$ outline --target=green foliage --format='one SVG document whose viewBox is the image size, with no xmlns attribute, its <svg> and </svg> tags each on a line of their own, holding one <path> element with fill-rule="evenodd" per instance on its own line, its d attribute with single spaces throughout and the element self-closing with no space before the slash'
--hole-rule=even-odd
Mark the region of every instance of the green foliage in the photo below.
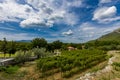
<svg viewBox="0 0 120 80">
<path fill-rule="evenodd" d="M 12 74 L 16 72 L 19 68 L 18 66 L 8 66 L 10 67 L 6 68 L 5 72 L 9 74 Z"/>
<path fill-rule="evenodd" d="M 105 35 L 98 39 L 102 41 L 104 40 L 105 41 L 119 41 L 120 39 L 120 34 L 118 32 L 114 31 L 113 32 Z"/>
<path fill-rule="evenodd" d="M 39 48 L 46 47 L 47 43 L 47 41 L 43 38 L 36 38 L 32 40 L 31 43 L 33 48 Z"/>
<path fill-rule="evenodd" d="M 73 51 L 63 51 L 61 55 L 62 56 L 58 56 L 43 58 L 39 60 L 38 59 L 37 66 L 38 70 L 43 71 L 41 72 L 45 72 L 52 69 L 60 69 L 59 72 L 60 70 L 63 74 L 63 77 L 69 77 L 78 72 L 82 71 L 95 65 L 105 60 L 106 60 L 106 56 L 107 56 L 105 52 L 100 50 L 77 50 Z"/>
<path fill-rule="evenodd" d="M 7 41 L 5 37 L 3 41 L 1 44 L 0 50 L 4 53 L 4 58 L 7 51 Z"/>
<path fill-rule="evenodd" d="M 33 50 L 32 48 L 32 52 L 35 53 L 33 54 L 37 56 L 37 58 L 41 58 L 46 56 L 46 49 L 44 48 L 34 48 Z"/>
<path fill-rule="evenodd" d="M 8 52 L 11 58 L 11 54 L 15 54 L 16 50 L 16 43 L 13 41 L 11 41 L 8 47 Z"/>
<path fill-rule="evenodd" d="M 30 51 L 25 51 L 27 52 L 22 51 L 18 51 L 16 52 L 15 61 L 18 63 L 25 63 L 23 62 L 30 60 L 28 59 L 32 56 L 32 52 Z"/>
<path fill-rule="evenodd" d="M 9 66 L 7 67 L 0 67 L 0 71 L 5 72 L 9 74 L 14 74 L 16 72 L 18 72 L 16 71 L 20 68 L 17 66 Z"/>
<path fill-rule="evenodd" d="M 113 63 L 113 67 L 116 71 L 120 71 L 120 63 L 116 62 Z"/>
<path fill-rule="evenodd" d="M 52 44 L 52 45 L 55 51 L 55 49 L 60 49 L 61 48 L 63 43 L 58 40 L 56 42 L 55 40 Z"/>
</svg>

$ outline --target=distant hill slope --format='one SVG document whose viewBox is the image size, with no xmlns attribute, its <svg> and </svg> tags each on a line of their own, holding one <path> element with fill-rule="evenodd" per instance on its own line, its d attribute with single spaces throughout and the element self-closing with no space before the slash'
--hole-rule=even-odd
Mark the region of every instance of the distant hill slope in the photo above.
<svg viewBox="0 0 120 80">
<path fill-rule="evenodd" d="M 96 40 L 105 41 L 120 41 L 120 29 L 118 29 L 114 31 L 105 35 L 104 35 L 98 39 Z"/>
<path fill-rule="evenodd" d="M 17 40 L 19 41 L 15 41 L 18 42 L 31 42 L 33 40 Z"/>
</svg>

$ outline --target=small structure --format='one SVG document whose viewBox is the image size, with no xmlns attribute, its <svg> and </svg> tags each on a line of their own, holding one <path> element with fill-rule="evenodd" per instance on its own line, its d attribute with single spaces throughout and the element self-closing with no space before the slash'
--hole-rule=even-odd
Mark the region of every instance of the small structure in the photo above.
<svg viewBox="0 0 120 80">
<path fill-rule="evenodd" d="M 14 63 L 14 58 L 11 58 L 7 59 L 0 59 L 0 66 L 7 66 Z"/>
<path fill-rule="evenodd" d="M 78 49 L 70 46 L 68 47 L 67 47 L 69 51 L 73 50 L 77 50 Z"/>
</svg>

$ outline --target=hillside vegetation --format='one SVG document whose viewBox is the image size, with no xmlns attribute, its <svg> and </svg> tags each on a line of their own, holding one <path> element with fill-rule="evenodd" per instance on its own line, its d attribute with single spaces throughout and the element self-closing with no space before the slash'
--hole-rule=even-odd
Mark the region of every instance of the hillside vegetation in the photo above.
<svg viewBox="0 0 120 80">
<path fill-rule="evenodd" d="M 110 33 L 103 36 L 98 39 L 98 40 L 103 41 L 119 41 L 120 39 L 120 29 L 116 30 Z"/>
</svg>

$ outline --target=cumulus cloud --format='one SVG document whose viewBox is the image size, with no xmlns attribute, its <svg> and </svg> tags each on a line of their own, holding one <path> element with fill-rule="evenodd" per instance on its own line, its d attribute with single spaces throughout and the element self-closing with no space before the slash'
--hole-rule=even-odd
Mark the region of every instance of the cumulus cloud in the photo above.
<svg viewBox="0 0 120 80">
<path fill-rule="evenodd" d="M 119 16 L 116 16 L 117 10 L 118 9 L 114 6 L 110 6 L 112 7 L 101 7 L 97 9 L 94 11 L 92 20 L 96 20 L 101 23 L 107 23 L 113 21 L 119 20 L 120 18 Z"/>
<path fill-rule="evenodd" d="M 71 25 L 75 25 L 78 17 L 77 18 L 75 14 L 69 12 L 70 8 L 73 7 L 80 7 L 82 4 L 82 0 L 75 0 L 77 1 L 71 0 L 72 1 L 68 0 L 60 0 L 62 1 L 58 0 L 25 0 L 26 2 L 26 4 L 21 4 L 16 1 L 18 0 L 3 0 L 5 1 L 0 2 L 0 22 L 5 21 L 12 21 L 16 22 L 16 21 L 20 22 L 20 26 L 24 27 L 39 26 L 45 26 L 50 27 L 57 23 L 59 23 L 63 22 L 64 24 Z"/>
<path fill-rule="evenodd" d="M 31 7 L 27 5 L 18 4 L 15 0 L 5 0 L 4 2 L 0 3 L 0 21 L 19 21 L 18 18 L 26 19 L 28 16 L 32 15 L 33 11 L 34 12 L 32 8 L 33 7 Z"/>
<path fill-rule="evenodd" d="M 113 7 L 105 7 L 99 8 L 96 10 L 95 10 L 93 18 L 93 20 L 98 20 L 111 17 L 115 15 L 117 10 L 115 6 L 111 6 Z"/>
<path fill-rule="evenodd" d="M 112 1 L 113 0 L 100 0 L 100 3 L 108 3 Z"/>
<path fill-rule="evenodd" d="M 69 30 L 66 32 L 61 33 L 66 36 L 73 35 L 73 31 L 71 30 Z"/>
</svg>

